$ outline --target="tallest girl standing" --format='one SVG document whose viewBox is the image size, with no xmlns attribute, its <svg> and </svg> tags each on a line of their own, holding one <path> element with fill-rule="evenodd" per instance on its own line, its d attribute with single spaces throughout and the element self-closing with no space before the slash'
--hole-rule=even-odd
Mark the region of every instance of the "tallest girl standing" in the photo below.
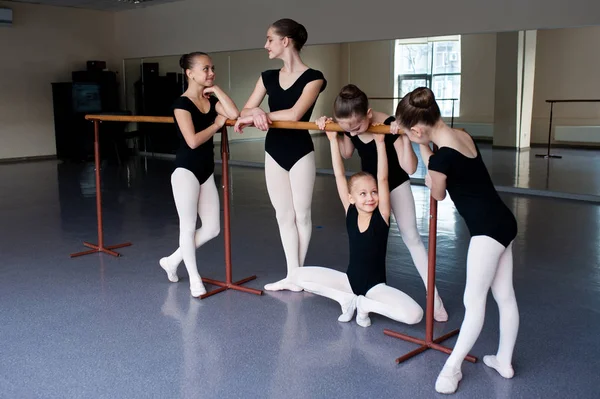
<svg viewBox="0 0 600 399">
<path fill-rule="evenodd" d="M 282 280 L 264 286 L 265 290 L 275 291 L 280 290 L 302 291 L 302 289 L 291 282 L 289 278 L 294 270 L 303 266 L 310 240 L 312 227 L 311 214 L 311 204 L 316 171 L 315 167 L 314 146 L 308 130 L 288 130 L 269 128 L 270 121 L 309 121 L 315 104 L 319 95 L 325 88 L 327 84 L 322 72 L 310 68 L 302 62 L 299 52 L 307 40 L 307 32 L 304 26 L 290 19 L 281 19 L 272 24 L 267 32 L 267 40 L 264 47 L 268 50 L 269 58 L 282 60 L 284 65 L 281 69 L 267 70 L 262 73 L 235 126 L 236 131 L 241 132 L 244 127 L 252 125 L 263 131 L 268 130 L 265 141 L 265 175 L 268 193 L 275 211 L 287 264 L 287 276 Z M 268 94 L 269 114 L 262 110 L 259 105 Z"/>
</svg>

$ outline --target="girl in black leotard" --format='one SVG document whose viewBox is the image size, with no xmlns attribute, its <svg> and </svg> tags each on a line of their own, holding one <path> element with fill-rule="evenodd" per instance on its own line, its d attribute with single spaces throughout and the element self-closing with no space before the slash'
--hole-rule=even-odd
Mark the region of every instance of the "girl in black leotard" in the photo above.
<svg viewBox="0 0 600 399">
<path fill-rule="evenodd" d="M 461 366 L 463 360 L 475 343 L 483 325 L 487 295 L 490 288 L 499 307 L 500 319 L 500 340 L 497 355 L 483 357 L 484 364 L 495 369 L 505 378 L 511 378 L 514 374 L 511 362 L 519 324 L 519 315 L 512 280 L 513 261 L 512 256 L 512 243 L 517 234 L 516 219 L 497 193 L 478 149 L 472 138 L 466 132 L 448 127 L 440 117 L 440 111 L 431 90 L 427 88 L 418 88 L 404 97 L 399 104 L 396 113 L 400 125 L 411 141 L 420 144 L 423 161 L 428 167 L 426 183 L 435 199 L 444 200 L 447 190 L 458 211 L 464 219 L 472 237 L 470 243 L 467 258 L 467 276 L 464 296 L 465 316 L 456 345 L 436 381 L 436 390 L 441 393 L 454 393 L 462 377 Z M 431 141 L 440 149 L 434 154 L 429 147 Z"/>
<path fill-rule="evenodd" d="M 169 280 L 173 282 L 178 282 L 177 268 L 183 259 L 189 276 L 191 293 L 195 298 L 203 295 L 206 291 L 199 275 L 196 263 L 195 249 L 219 234 L 220 228 L 220 209 L 219 198 L 213 175 L 214 168 L 213 135 L 221 130 L 227 118 L 234 119 L 238 117 L 238 109 L 231 99 L 214 83 L 215 75 L 214 66 L 210 57 L 206 53 L 197 52 L 181 56 L 180 65 L 185 71 L 188 81 L 188 89 L 174 103 L 173 108 L 176 130 L 180 140 L 180 147 L 176 155 L 175 168 L 171 178 L 173 194 L 180 221 L 180 230 L 179 247 L 171 256 L 162 258 L 159 263 L 166 272 Z M 202 228 L 195 230 L 198 215 L 202 220 Z"/>
<path fill-rule="evenodd" d="M 307 130 L 291 130 L 269 129 L 270 121 L 308 121 L 319 95 L 326 88 L 326 80 L 321 72 L 310 68 L 302 62 L 299 52 L 307 39 L 307 32 L 303 26 L 290 19 L 282 19 L 271 25 L 267 32 L 267 41 L 264 47 L 268 50 L 270 59 L 281 59 L 285 65 L 279 70 L 269 70 L 262 73 L 251 96 L 245 106 L 235 126 L 235 130 L 241 132 L 245 126 L 254 126 L 264 131 L 268 130 L 265 142 L 265 174 L 268 193 L 276 214 L 287 265 L 287 277 L 275 283 L 264 285 L 266 290 L 285 290 L 300 291 L 301 289 L 290 282 L 288 278 L 292 271 L 303 266 L 310 240 L 312 227 L 311 216 L 311 207 L 313 188 L 316 175 L 313 142 Z M 267 94 L 270 111 L 267 115 L 259 106 Z"/>
<path fill-rule="evenodd" d="M 349 241 L 350 258 L 347 273 L 320 267 L 304 267 L 296 270 L 292 276 L 295 283 L 305 290 L 337 301 L 342 309 L 342 314 L 337 321 L 349 322 L 357 309 L 356 323 L 367 328 L 371 323 L 368 313 L 373 312 L 378 313 L 397 321 L 409 324 L 418 323 L 422 318 L 423 310 L 414 300 L 404 293 L 386 284 L 386 254 L 391 210 L 386 149 L 383 134 L 375 135 L 377 159 L 377 180 L 368 172 L 358 172 L 347 181 L 338 143 L 335 132 L 327 132 L 331 145 L 331 153 L 338 193 L 346 214 L 346 224 Z"/>
<path fill-rule="evenodd" d="M 349 159 L 357 148 L 361 161 L 361 169 L 377 177 L 377 153 L 373 134 L 365 132 L 370 125 L 390 124 L 390 131 L 395 134 L 385 134 L 385 141 L 388 160 L 389 180 L 391 207 L 401 236 L 412 257 L 415 266 L 426 287 L 427 281 L 428 255 L 418 230 L 414 200 L 411 188 L 409 175 L 415 173 L 417 166 L 417 158 L 410 141 L 405 135 L 397 135 L 398 127 L 394 117 L 370 109 L 367 95 L 355 85 L 349 84 L 342 88 L 334 102 L 334 119 L 346 131 L 345 135 L 338 135 L 337 139 L 343 157 Z M 443 322 L 448 321 L 448 316 L 436 288 L 434 292 L 435 297 L 434 317 L 436 321 Z M 324 130 L 326 125 L 332 119 L 325 117 L 321 117 L 316 122 L 320 129 Z"/>
</svg>

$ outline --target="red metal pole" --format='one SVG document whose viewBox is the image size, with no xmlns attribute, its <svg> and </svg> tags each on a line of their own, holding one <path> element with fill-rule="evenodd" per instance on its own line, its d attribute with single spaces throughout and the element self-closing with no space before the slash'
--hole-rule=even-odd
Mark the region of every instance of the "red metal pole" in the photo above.
<svg viewBox="0 0 600 399">
<path fill-rule="evenodd" d="M 240 285 L 257 278 L 255 276 L 251 276 L 236 282 L 232 282 L 231 240 L 230 223 L 230 197 L 229 192 L 230 188 L 229 181 L 229 171 L 228 167 L 229 151 L 227 128 L 224 126 L 221 131 L 221 149 L 223 194 L 224 220 L 224 231 L 225 259 L 226 281 L 224 282 L 208 278 L 202 278 L 203 282 L 220 287 L 201 296 L 201 299 L 211 296 L 230 289 L 262 296 L 262 291 L 251 288 L 247 288 Z"/>
<path fill-rule="evenodd" d="M 102 206 L 101 189 L 100 162 L 99 125 L 99 121 L 94 121 L 94 146 L 95 168 L 96 195 L 97 217 L 98 241 L 98 248 L 104 248 L 103 231 Z"/>
<path fill-rule="evenodd" d="M 222 172 L 224 199 L 224 234 L 225 252 L 226 274 L 226 280 L 227 284 L 232 284 L 232 270 L 231 253 L 230 230 L 230 196 L 229 198 L 230 191 L 229 178 L 228 159 L 229 151 L 227 129 L 224 125 L 221 133 L 222 147 Z"/>
<path fill-rule="evenodd" d="M 94 253 L 102 252 L 117 257 L 121 255 L 111 249 L 121 248 L 132 245 L 130 242 L 104 247 L 102 210 L 102 204 L 100 164 L 100 154 L 99 131 L 99 120 L 94 120 L 94 147 L 95 169 L 96 195 L 97 226 L 98 238 L 98 245 L 87 242 L 84 242 L 83 245 L 92 249 L 90 250 L 71 254 L 70 257 L 77 257 Z"/>
<path fill-rule="evenodd" d="M 435 287 L 436 263 L 437 228 L 437 200 L 430 196 L 429 228 L 428 259 L 428 276 L 427 285 L 426 308 L 426 342 L 433 342 L 434 307 Z"/>
</svg>

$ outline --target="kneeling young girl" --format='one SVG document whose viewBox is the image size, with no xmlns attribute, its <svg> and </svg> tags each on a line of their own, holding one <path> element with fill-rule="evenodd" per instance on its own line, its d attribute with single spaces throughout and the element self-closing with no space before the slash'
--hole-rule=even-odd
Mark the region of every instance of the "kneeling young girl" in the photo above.
<svg viewBox="0 0 600 399">
<path fill-rule="evenodd" d="M 306 291 L 335 300 L 341 305 L 342 313 L 338 320 L 342 322 L 349 322 L 357 311 L 356 321 L 360 326 L 367 327 L 371 324 L 369 313 L 373 312 L 407 324 L 417 324 L 422 318 L 424 310 L 410 297 L 401 291 L 386 285 L 386 254 L 391 210 L 386 149 L 383 134 L 375 134 L 378 161 L 377 168 L 377 179 L 367 172 L 360 172 L 354 175 L 347 181 L 341 156 L 336 132 L 327 132 L 331 147 L 331 153 L 338 193 L 346 214 L 346 224 L 349 240 L 350 258 L 347 273 L 320 267 L 304 267 L 297 270 L 293 276 L 294 282 Z"/>
</svg>

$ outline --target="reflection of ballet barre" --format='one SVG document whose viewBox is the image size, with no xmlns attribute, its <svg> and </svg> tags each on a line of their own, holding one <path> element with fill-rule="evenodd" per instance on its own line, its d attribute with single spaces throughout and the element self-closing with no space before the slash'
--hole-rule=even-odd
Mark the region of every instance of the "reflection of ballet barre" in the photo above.
<svg viewBox="0 0 600 399">
<path fill-rule="evenodd" d="M 424 340 L 401 334 L 387 329 L 383 331 L 387 335 L 421 345 L 419 348 L 397 359 L 397 364 L 429 349 L 434 349 L 449 354 L 453 351 L 439 343 L 457 334 L 460 330 L 455 330 L 433 340 L 435 276 L 437 225 L 437 201 L 430 196 L 430 211 L 428 257 L 428 269 L 426 319 L 426 332 Z M 208 279 L 202 279 L 210 284 L 215 284 L 222 287 L 203 296 L 203 298 L 230 288 L 252 293 L 259 294 L 263 292 L 239 286 L 238 285 L 256 278 L 253 276 L 235 283 L 231 283 L 231 276 L 229 214 L 228 151 L 227 129 L 223 126 L 221 143 L 223 167 L 225 226 L 224 230 L 225 240 L 227 282 L 223 283 Z M 86 119 L 94 122 L 96 135 L 96 149 L 98 148 L 98 133 L 100 121 L 136 122 L 165 123 L 173 123 L 173 117 L 137 116 L 105 115 L 86 115 Z M 320 130 L 313 122 L 272 122 L 271 127 L 286 129 L 297 129 Z M 100 177 L 97 169 L 96 177 L 97 203 L 98 207 L 99 239 L 100 243 L 102 229 L 100 191 Z M 366 131 L 376 133 L 389 133 L 389 126 L 384 125 L 380 126 L 372 126 Z M 326 128 L 331 131 L 345 132 L 336 123 L 329 123 Z M 235 125 L 235 120 L 227 120 L 226 127 Z M 475 356 L 467 355 L 466 360 L 476 362 Z M 96 165 L 99 166 L 99 153 L 96 151 Z"/>
<path fill-rule="evenodd" d="M 145 122 L 152 123 L 174 123 L 173 117 L 147 116 L 133 116 L 111 115 L 86 115 L 85 119 L 92 121 L 130 122 L 137 122 L 141 123 Z M 275 121 L 270 124 L 270 128 L 288 129 L 321 130 L 314 122 L 279 121 Z M 390 133 L 390 127 L 386 125 L 378 125 L 376 126 L 371 126 L 365 131 L 373 133 Z M 337 124 L 332 122 L 327 124 L 327 131 L 346 132 Z M 225 124 L 227 126 L 234 126 L 237 121 L 228 119 Z"/>
<path fill-rule="evenodd" d="M 537 154 L 534 156 L 548 159 L 553 158 L 562 158 L 562 156 L 551 154 L 552 129 L 553 111 L 553 107 L 555 103 L 596 103 L 600 102 L 600 99 L 564 99 L 562 100 L 546 100 L 547 103 L 550 103 L 551 107 L 550 109 L 549 126 L 548 135 L 547 150 L 547 154 Z"/>
<path fill-rule="evenodd" d="M 228 289 L 232 289 L 258 295 L 262 295 L 262 291 L 241 286 L 243 284 L 249 281 L 256 279 L 256 276 L 251 276 L 236 282 L 232 282 L 231 257 L 230 227 L 229 171 L 228 166 L 229 148 L 227 134 L 227 128 L 223 127 L 222 131 L 221 148 L 224 197 L 224 241 L 225 247 L 226 281 L 224 282 L 207 278 L 201 278 L 206 283 L 220 287 L 201 296 L 202 299 Z M 141 116 L 96 115 L 86 115 L 86 119 L 94 122 L 95 142 L 96 195 L 98 237 L 98 245 L 83 243 L 92 250 L 70 255 L 72 257 L 79 256 L 93 253 L 102 252 L 115 256 L 121 255 L 111 250 L 113 249 L 131 245 L 131 243 L 120 244 L 114 246 L 104 247 L 103 238 L 102 204 L 101 195 L 100 163 L 99 144 L 99 125 L 101 121 L 134 122 L 169 123 L 173 123 L 173 118 L 165 117 Z"/>
</svg>

